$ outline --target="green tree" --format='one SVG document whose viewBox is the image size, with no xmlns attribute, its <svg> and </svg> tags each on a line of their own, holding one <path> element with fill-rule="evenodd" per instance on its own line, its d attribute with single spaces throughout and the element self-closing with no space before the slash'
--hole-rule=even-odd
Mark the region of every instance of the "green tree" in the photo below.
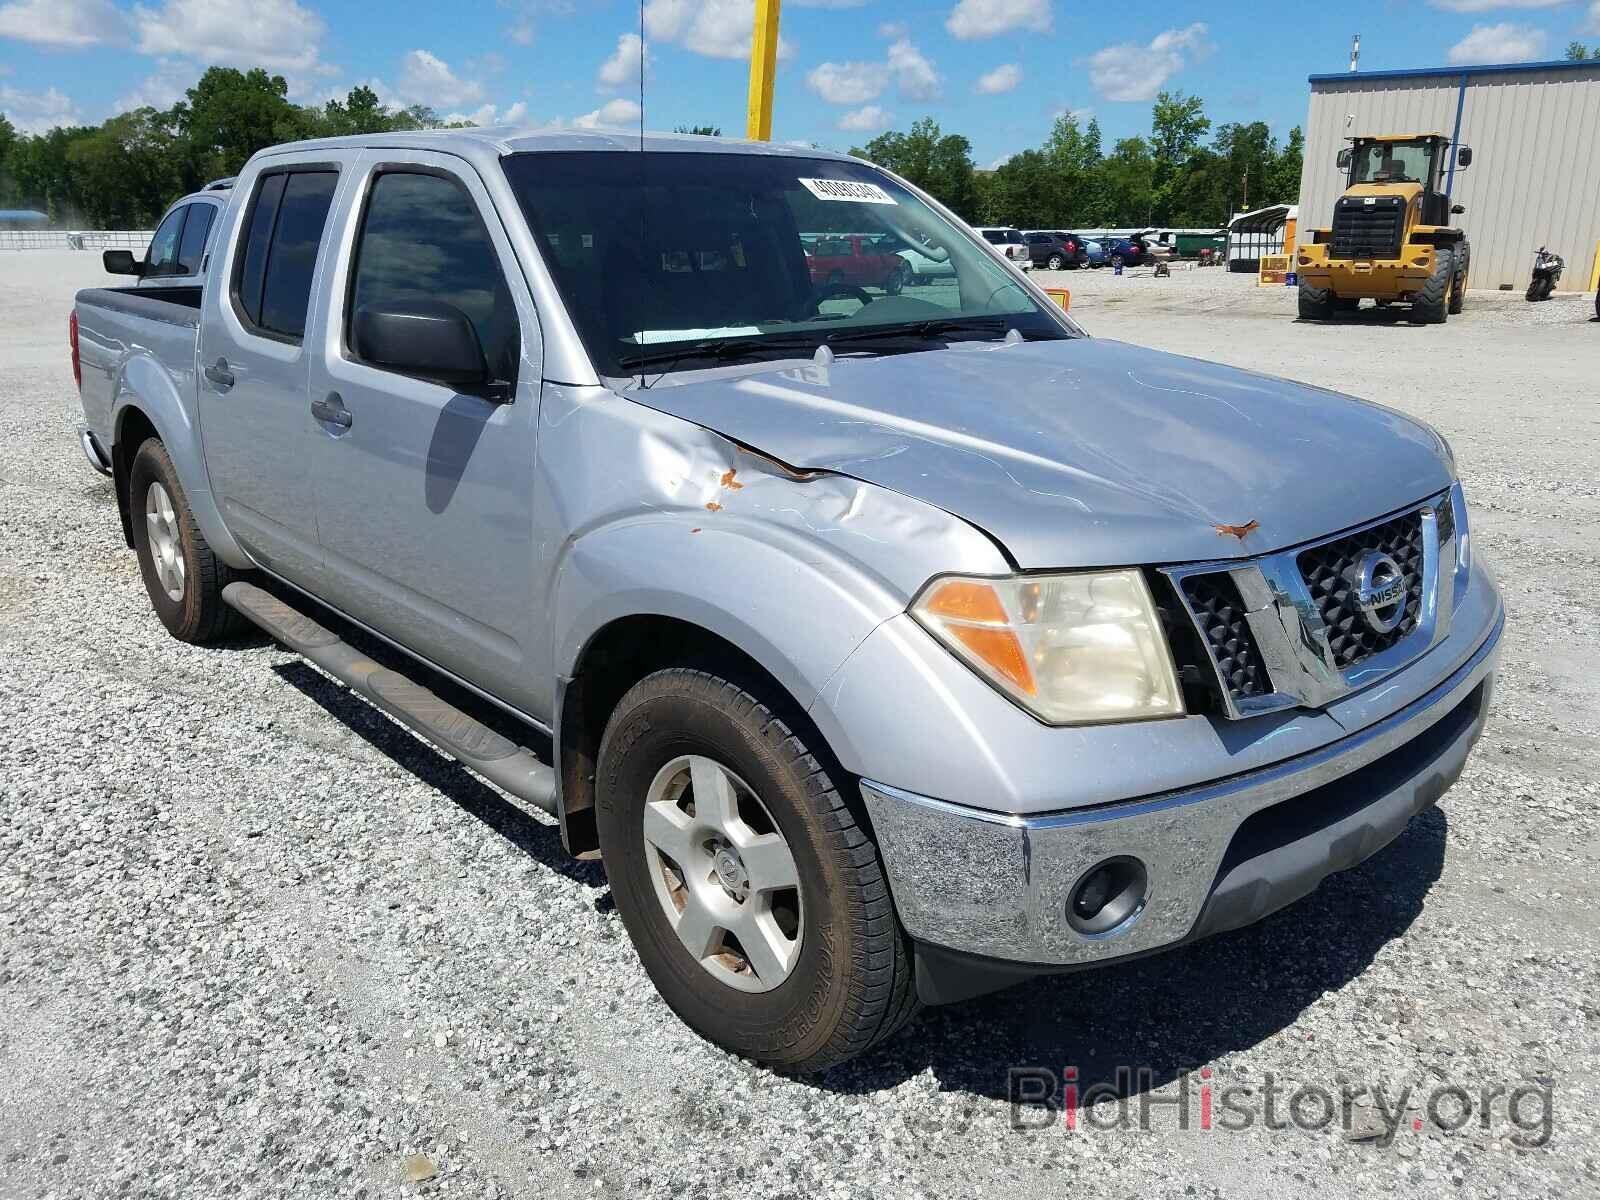
<svg viewBox="0 0 1600 1200">
<path fill-rule="evenodd" d="M 961 135 L 943 133 L 936 121 L 929 117 L 915 122 L 908 133 L 886 132 L 868 142 L 865 148 L 852 148 L 851 154 L 878 163 L 922 188 L 967 220 L 977 217 L 978 195 L 970 141 Z"/>
<path fill-rule="evenodd" d="M 1298 203 L 1300 193 L 1303 164 L 1304 138 L 1301 128 L 1297 125 L 1292 130 L 1282 149 L 1272 164 L 1267 177 L 1267 185 L 1262 194 L 1264 203 Z"/>
<path fill-rule="evenodd" d="M 1103 223 L 1112 226 L 1139 225 L 1149 220 L 1155 163 L 1149 144 L 1141 137 L 1120 139 L 1103 163 L 1101 183 L 1104 195 Z"/>
<path fill-rule="evenodd" d="M 1151 161 L 1151 192 L 1144 217 L 1133 217 L 1133 223 L 1172 224 L 1185 215 L 1198 182 L 1191 177 L 1212 165 L 1203 161 L 1201 143 L 1212 124 L 1204 114 L 1202 99 L 1183 92 L 1159 92 L 1152 109 L 1152 130 L 1149 146 Z"/>
<path fill-rule="evenodd" d="M 1600 45 L 1591 50 L 1584 43 L 1577 41 L 1571 41 L 1566 49 L 1564 58 L 1569 61 L 1579 61 L 1600 60 Z"/>
<path fill-rule="evenodd" d="M 85 223 L 102 228 L 141 228 L 156 220 L 173 197 L 185 190 L 182 149 L 174 135 L 169 114 L 145 107 L 110 118 L 100 128 L 77 140 L 65 151 L 68 168 Z"/>
<path fill-rule="evenodd" d="M 177 126 L 188 147 L 188 185 L 197 187 L 209 178 L 236 174 L 252 154 L 266 146 L 302 138 L 316 132 L 317 121 L 312 113 L 287 101 L 287 83 L 281 75 L 269 75 L 262 67 L 243 72 L 231 67 L 210 67 L 172 110 Z"/>
<path fill-rule="evenodd" d="M 721 128 L 708 125 L 696 125 L 692 126 L 678 125 L 674 131 L 681 134 L 688 134 L 702 136 L 718 137 L 722 136 Z"/>
</svg>

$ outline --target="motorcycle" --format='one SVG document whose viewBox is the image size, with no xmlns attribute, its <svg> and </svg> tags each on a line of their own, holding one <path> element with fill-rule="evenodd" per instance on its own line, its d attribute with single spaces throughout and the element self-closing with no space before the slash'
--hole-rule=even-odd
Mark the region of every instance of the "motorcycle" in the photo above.
<svg viewBox="0 0 1600 1200">
<path fill-rule="evenodd" d="M 1536 252 L 1531 281 L 1526 292 L 1526 301 L 1539 301 L 1549 299 L 1565 267 L 1564 258 L 1542 246 Z"/>
</svg>

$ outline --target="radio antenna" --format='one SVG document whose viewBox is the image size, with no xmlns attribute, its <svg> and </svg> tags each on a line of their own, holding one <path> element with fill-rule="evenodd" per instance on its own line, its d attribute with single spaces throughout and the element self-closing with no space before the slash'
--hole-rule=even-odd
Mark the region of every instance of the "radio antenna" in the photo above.
<svg viewBox="0 0 1600 1200">
<path fill-rule="evenodd" d="M 646 0 L 639 1 L 639 185 L 637 191 L 640 218 L 640 230 L 637 259 L 641 267 L 641 274 L 635 286 L 642 289 L 645 285 L 648 274 L 646 269 L 648 246 L 646 238 L 647 220 L 645 124 L 646 23 L 645 15 Z M 640 389 L 648 388 L 650 384 L 641 362 Z"/>
</svg>

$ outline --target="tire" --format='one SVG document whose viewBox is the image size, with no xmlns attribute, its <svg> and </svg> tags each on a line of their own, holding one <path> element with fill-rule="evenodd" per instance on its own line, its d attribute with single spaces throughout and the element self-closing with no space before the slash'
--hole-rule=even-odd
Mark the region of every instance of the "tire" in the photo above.
<svg viewBox="0 0 1600 1200">
<path fill-rule="evenodd" d="M 1595 319 L 1600 322 L 1600 290 L 1597 290 L 1595 304 Z"/>
<path fill-rule="evenodd" d="M 1046 265 L 1048 269 L 1055 271 L 1063 270 L 1066 266 L 1066 261 L 1060 254 L 1052 254 L 1048 259 Z"/>
<path fill-rule="evenodd" d="M 620 701 L 603 736 L 597 760 L 597 823 L 601 849 L 617 908 L 653 985 L 682 1020 L 707 1040 L 758 1062 L 793 1071 L 817 1071 L 861 1053 L 899 1029 L 917 1010 L 909 946 L 894 911 L 884 871 L 873 842 L 855 818 L 829 772 L 800 734 L 753 691 L 710 671 L 681 667 L 657 671 L 634 686 Z M 797 886 L 776 891 L 761 889 L 755 864 L 744 875 L 748 896 L 740 901 L 721 890 L 727 882 L 720 857 L 703 857 L 709 843 L 695 794 L 702 779 L 715 779 L 718 769 L 731 783 L 743 839 L 766 822 L 786 845 Z M 786 917 L 799 910 L 788 965 L 764 980 L 754 969 L 730 973 L 727 930 L 711 918 L 738 920 L 748 903 L 766 902 L 766 926 L 788 932 Z M 691 869 L 668 869 L 674 860 L 658 838 L 664 804 L 670 833 L 680 838 Z M 676 929 L 713 927 L 704 953 L 692 953 Z M 688 788 L 677 797 L 660 780 L 687 771 Z M 697 923 L 687 920 L 690 876 L 697 879 L 694 915 L 712 914 Z"/>
<path fill-rule="evenodd" d="M 885 291 L 890 295 L 896 295 L 903 291 L 907 281 L 908 268 L 902 264 L 891 271 L 884 284 Z"/>
<path fill-rule="evenodd" d="M 1302 280 L 1298 285 L 1298 315 L 1301 320 L 1321 321 L 1330 320 L 1334 313 L 1332 289 L 1315 287 Z"/>
<path fill-rule="evenodd" d="M 1470 267 L 1470 248 L 1468 243 L 1463 242 L 1456 252 L 1457 260 L 1457 268 L 1451 287 L 1448 311 L 1451 316 L 1463 311 L 1466 286 Z"/>
<path fill-rule="evenodd" d="M 1455 272 L 1453 253 L 1447 249 L 1440 249 L 1436 255 L 1433 271 L 1425 282 L 1412 303 L 1411 320 L 1416 323 L 1429 324 L 1442 324 L 1447 320 L 1449 291 Z"/>
<path fill-rule="evenodd" d="M 158 618 L 174 638 L 196 645 L 236 636 L 248 628 L 248 622 L 221 599 L 222 588 L 247 574 L 231 568 L 214 554 L 198 527 L 168 452 L 159 440 L 151 437 L 138 448 L 130 468 L 128 501 L 137 558 L 149 598 Z"/>
<path fill-rule="evenodd" d="M 1525 294 L 1525 299 L 1529 302 L 1537 302 L 1543 298 L 1541 294 L 1541 280 L 1535 277 L 1530 283 Z"/>
<path fill-rule="evenodd" d="M 1125 265 L 1125 258 L 1120 254 L 1113 254 L 1110 261 L 1113 267 Z"/>
</svg>

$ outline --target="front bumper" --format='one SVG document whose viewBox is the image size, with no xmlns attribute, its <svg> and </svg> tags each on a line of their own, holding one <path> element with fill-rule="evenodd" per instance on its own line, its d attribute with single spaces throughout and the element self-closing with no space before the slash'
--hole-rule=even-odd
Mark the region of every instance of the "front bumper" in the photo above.
<svg viewBox="0 0 1600 1200">
<path fill-rule="evenodd" d="M 919 966 L 919 986 L 929 1001 L 960 999 L 1023 976 L 1143 953 L 1252 922 L 1308 893 L 1328 874 L 1358 864 L 1396 837 L 1415 814 L 1436 801 L 1457 779 L 1484 724 L 1497 666 L 1503 618 L 1498 608 L 1478 647 L 1441 681 L 1388 715 L 1324 747 L 1203 785 L 1110 804 L 1034 816 L 1007 815 L 932 799 L 864 779 L 861 785 L 901 920 L 917 942 L 1002 967 L 990 981 L 942 986 Z M 1066 919 L 1070 892 L 1090 868 L 1117 856 L 1132 856 L 1146 867 L 1149 884 L 1141 909 L 1105 934 L 1082 934 Z"/>
</svg>

